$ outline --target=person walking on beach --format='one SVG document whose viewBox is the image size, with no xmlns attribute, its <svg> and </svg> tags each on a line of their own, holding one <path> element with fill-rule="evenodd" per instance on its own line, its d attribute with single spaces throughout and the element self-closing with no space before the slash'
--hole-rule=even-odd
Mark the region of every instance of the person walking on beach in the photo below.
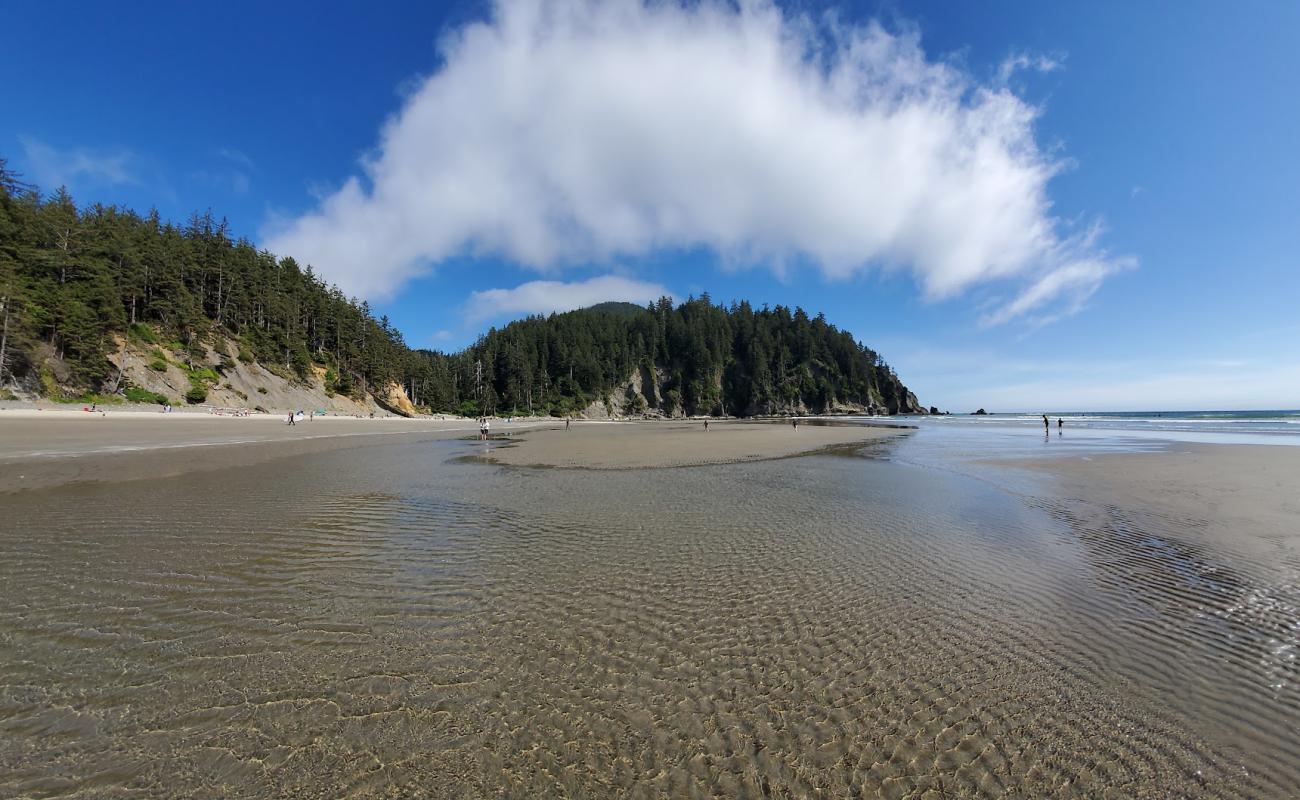
<svg viewBox="0 0 1300 800">
<path fill-rule="evenodd" d="M 566 417 L 565 423 L 566 421 L 566 431 L 570 430 L 571 419 L 567 417 Z"/>
<path fill-rule="evenodd" d="M 1058 435 L 1060 435 L 1063 429 L 1063 419 L 1058 416 Z"/>
<path fill-rule="evenodd" d="M 798 418 L 792 418 L 791 421 L 793 430 L 797 432 L 798 422 Z"/>
<path fill-rule="evenodd" d="M 707 432 L 709 428 L 709 420 L 706 418 L 704 421 L 704 430 Z"/>
<path fill-rule="evenodd" d="M 1043 419 L 1045 430 L 1045 432 L 1050 432 L 1050 423 L 1048 418 L 1046 414 L 1043 414 Z"/>
<path fill-rule="evenodd" d="M 294 426 L 296 425 L 294 412 L 291 411 L 288 416 L 288 426 Z"/>
</svg>

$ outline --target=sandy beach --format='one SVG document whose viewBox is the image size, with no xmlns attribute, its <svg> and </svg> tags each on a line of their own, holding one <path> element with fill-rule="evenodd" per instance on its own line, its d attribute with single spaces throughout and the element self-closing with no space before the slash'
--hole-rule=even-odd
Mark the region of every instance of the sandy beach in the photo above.
<svg viewBox="0 0 1300 800">
<path fill-rule="evenodd" d="M 104 415 L 69 409 L 47 410 L 23 409 L 0 412 L 0 492 L 42 488 L 81 482 L 103 482 L 167 477 L 197 471 L 250 465 L 279 458 L 402 441 L 421 441 L 470 435 L 478 429 L 473 419 L 436 419 L 321 417 L 287 426 L 285 416 L 261 415 L 239 417 L 180 412 L 168 414 L 110 410 Z M 498 423 L 496 428 L 513 432 L 555 421 Z"/>
<path fill-rule="evenodd" d="M 19 489 L 0 496 L 0 664 L 0 795 L 107 794 L 293 796 L 320 784 L 393 787 L 402 796 L 740 796 L 969 795 L 1287 797 L 1300 772 L 1294 725 L 1300 701 L 1294 666 L 1300 448 L 1171 445 L 1157 452 L 1106 452 L 1084 441 L 988 438 L 993 456 L 938 425 L 912 430 L 754 422 L 585 422 L 493 420 L 493 441 L 477 443 L 475 420 L 323 418 L 289 427 L 282 418 L 77 412 L 0 412 L 0 488 Z M 862 446 L 881 458 L 840 457 Z"/>
<path fill-rule="evenodd" d="M 237 417 L 192 413 L 89 413 L 78 410 L 28 410 L 5 410 L 0 419 L 0 492 L 42 488 L 81 482 L 104 482 L 165 477 L 197 471 L 251 465 L 274 459 L 402 441 L 419 441 L 474 436 L 478 426 L 474 419 L 434 419 L 322 417 L 288 426 L 282 416 L 261 415 Z M 801 425 L 797 431 L 783 423 L 712 422 L 707 432 L 701 422 L 577 422 L 568 431 L 555 419 L 528 419 L 509 422 L 494 419 L 487 459 L 506 465 L 616 469 L 647 468 L 729 463 L 787 457 L 831 448 L 861 445 L 900 435 L 898 430 L 857 426 Z"/>
<path fill-rule="evenodd" d="M 759 422 L 713 421 L 706 431 L 702 421 L 681 422 L 648 422 L 605 424 L 578 423 L 568 430 L 552 427 L 529 432 L 507 446 L 493 448 L 487 457 L 498 463 L 521 466 L 597 469 L 603 470 L 694 466 L 782 458 L 834 448 L 863 445 L 903 435 L 904 430 L 866 427 L 859 425 L 800 425 L 797 431 L 787 422 Z"/>
<path fill-rule="evenodd" d="M 1176 535 L 1192 543 L 1213 546 L 1256 557 L 1272 553 L 1296 560 L 1300 543 L 1300 447 L 1249 445 L 1179 444 L 1159 452 L 1097 454 L 1084 457 L 1002 460 L 1002 465 L 1035 471 L 1049 476 L 1060 495 L 1082 499 L 1100 514 L 1115 508 L 1131 514 L 1152 515 L 1182 523 L 1169 527 Z"/>
</svg>

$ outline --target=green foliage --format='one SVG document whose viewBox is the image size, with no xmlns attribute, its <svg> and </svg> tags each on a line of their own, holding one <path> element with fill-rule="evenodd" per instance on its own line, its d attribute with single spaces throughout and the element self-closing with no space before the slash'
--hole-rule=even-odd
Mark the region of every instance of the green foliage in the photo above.
<svg viewBox="0 0 1300 800">
<path fill-rule="evenodd" d="M 151 359 L 148 366 L 151 370 L 159 372 L 165 372 L 168 366 L 168 362 L 162 350 L 155 347 L 151 353 Z"/>
<path fill-rule="evenodd" d="M 41 387 L 41 391 L 44 396 L 52 398 L 57 398 L 62 396 L 62 392 L 52 373 L 47 369 L 42 369 L 39 373 L 39 379 Z"/>
<path fill-rule="evenodd" d="M 148 345 L 152 345 L 158 342 L 157 336 L 154 330 L 146 324 L 138 322 L 130 325 L 127 332 L 129 337 L 134 341 L 140 344 Z"/>
<path fill-rule="evenodd" d="M 879 407 L 891 411 L 906 409 L 913 399 L 877 354 L 819 316 L 811 318 L 802 310 L 780 306 L 756 309 L 743 302 L 718 307 L 706 296 L 675 305 L 667 297 L 643 309 L 617 304 L 521 320 L 491 331 L 462 354 L 425 353 L 431 373 L 450 373 L 451 395 L 476 399 L 492 408 L 549 409 L 555 414 L 584 410 L 593 398 L 606 399 L 612 392 L 620 396 L 630 377 L 639 372 L 648 407 L 667 414 L 725 414 L 741 416 L 799 410 L 823 411 L 837 404 Z"/>
<path fill-rule="evenodd" d="M 629 376 L 640 369 L 649 406 L 665 413 L 746 415 L 793 409 L 822 410 L 836 404 L 905 408 L 913 399 L 879 355 L 819 317 L 782 306 L 754 309 L 745 303 L 717 306 L 706 296 L 676 305 L 666 297 L 644 308 L 624 303 L 604 303 L 590 309 L 521 320 L 488 332 L 467 350 L 454 354 L 410 349 L 386 317 L 375 317 L 367 303 L 352 300 L 290 257 L 280 258 L 230 234 L 228 223 L 207 212 L 178 224 L 113 206 L 78 207 L 65 190 L 49 196 L 0 184 L 0 272 L 19 312 L 11 317 L 12 366 L 16 370 L 40 370 L 48 349 L 68 368 L 66 384 L 73 392 L 96 391 L 114 382 L 115 371 L 107 359 L 115 333 L 154 349 L 148 367 L 161 372 L 171 363 L 185 364 L 196 397 L 220 379 L 209 367 L 205 342 L 212 342 L 224 373 L 235 367 L 226 339 L 238 341 L 237 361 L 258 364 L 287 380 L 307 381 L 315 364 L 329 368 L 325 389 L 354 397 L 398 382 L 418 407 L 492 414 L 507 409 L 530 413 L 582 411 L 595 399 L 620 398 Z M 60 383 L 43 371 L 37 376 L 46 397 L 62 395 Z"/>
<path fill-rule="evenodd" d="M 264 387 L 260 386 L 258 387 L 257 388 L 257 392 L 264 395 L 268 393 L 268 390 Z"/>
<path fill-rule="evenodd" d="M 664 411 L 669 414 L 674 414 L 682 409 L 682 396 L 680 390 L 674 388 L 668 390 L 665 394 Z"/>
<path fill-rule="evenodd" d="M 108 395 L 91 392 L 85 392 L 77 395 L 66 395 L 58 396 L 54 398 L 57 402 L 68 404 L 96 405 L 100 406 L 109 405 L 119 405 L 124 402 L 123 397 L 116 395 Z"/>
<path fill-rule="evenodd" d="M 165 405 L 171 401 L 164 395 L 150 391 L 137 387 L 128 387 L 124 390 L 124 394 L 126 401 L 134 403 L 147 403 Z"/>
<path fill-rule="evenodd" d="M 635 394 L 625 400 L 623 408 L 623 413 L 630 416 L 634 416 L 644 414 L 648 407 L 646 399 L 641 394 Z"/>
<path fill-rule="evenodd" d="M 196 383 L 191 385 L 190 390 L 186 392 L 185 398 L 188 403 L 193 404 L 198 404 L 202 403 L 206 400 L 208 391 L 207 387 L 202 384 Z"/>
</svg>

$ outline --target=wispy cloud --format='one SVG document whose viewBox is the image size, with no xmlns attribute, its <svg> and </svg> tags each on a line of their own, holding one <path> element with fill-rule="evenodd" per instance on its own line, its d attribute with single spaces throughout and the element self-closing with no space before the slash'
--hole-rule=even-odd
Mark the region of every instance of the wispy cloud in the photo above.
<svg viewBox="0 0 1300 800">
<path fill-rule="evenodd" d="M 31 180 L 48 191 L 62 186 L 131 184 L 139 181 L 133 169 L 138 159 L 127 149 L 96 149 L 81 147 L 62 150 L 33 137 L 20 136 L 19 141 L 23 149 L 25 169 Z"/>
<path fill-rule="evenodd" d="M 732 266 L 811 264 L 832 280 L 883 267 L 909 270 L 928 299 L 948 298 L 987 283 L 1012 296 L 985 318 L 990 325 L 1032 315 L 1039 324 L 1080 306 L 1123 263 L 1097 248 L 1069 241 L 1052 211 L 1046 186 L 1065 164 L 1038 146 L 1033 128 L 1040 111 L 998 81 L 980 82 L 956 65 L 927 58 L 916 33 L 791 16 L 763 0 L 742 3 L 569 0 L 519 1 L 496 4 L 490 20 L 456 30 L 441 43 L 442 66 L 411 92 L 356 175 L 321 199 L 316 210 L 266 229 L 266 246 L 309 262 L 349 293 L 384 298 L 449 256 L 468 254 L 496 255 L 544 271 L 647 255 L 660 249 L 707 247 Z M 1011 57 L 1005 70 L 1056 68 L 1051 57 Z"/>
<path fill-rule="evenodd" d="M 250 191 L 252 184 L 251 172 L 256 171 L 256 165 L 251 158 L 241 151 L 231 148 L 222 148 L 216 151 L 214 163 L 205 168 L 195 170 L 190 173 L 191 178 L 206 187 L 240 196 L 245 195 Z"/>
<path fill-rule="evenodd" d="M 510 289 L 498 288 L 473 292 L 466 303 L 464 310 L 467 325 L 494 319 L 566 311 L 609 301 L 644 303 L 672 294 L 660 284 L 640 281 L 615 275 L 605 275 L 578 282 L 544 281 L 532 281 Z"/>
<path fill-rule="evenodd" d="M 222 158 L 246 170 L 251 171 L 257 169 L 254 161 L 247 155 L 238 149 L 232 148 L 222 148 L 218 150 L 218 155 Z"/>
<path fill-rule="evenodd" d="M 995 81 L 998 85 L 1006 86 L 1015 74 L 1027 70 L 1042 73 L 1054 72 L 1062 67 L 1064 62 L 1064 55 L 1060 54 L 1053 55 L 1041 54 L 1015 53 L 1003 60 L 996 71 Z"/>
</svg>

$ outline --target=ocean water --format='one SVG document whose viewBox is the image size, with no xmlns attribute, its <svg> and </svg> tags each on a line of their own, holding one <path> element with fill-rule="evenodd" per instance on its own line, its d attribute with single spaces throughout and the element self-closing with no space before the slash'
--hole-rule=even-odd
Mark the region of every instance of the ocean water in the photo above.
<svg viewBox="0 0 1300 800">
<path fill-rule="evenodd" d="M 1300 410 L 1258 410 L 1254 411 L 1149 411 L 1125 412 L 1047 412 L 1052 436 L 1058 432 L 1057 419 L 1064 421 L 1063 431 L 1072 435 L 1131 440 L 1180 441 L 1184 442 L 1300 445 Z M 985 415 L 906 416 L 889 419 L 873 418 L 878 422 L 926 426 L 937 425 L 947 429 L 975 428 L 993 433 L 1009 433 L 1014 432 L 1043 434 L 1042 414 L 995 414 Z"/>
<path fill-rule="evenodd" d="M 995 482 L 964 472 L 967 457 L 999 448 L 1139 447 L 1123 437 L 1006 434 L 972 424 L 945 438 L 938 419 L 909 436 L 855 453 L 720 466 L 617 472 L 502 468 L 474 459 L 484 445 L 459 440 L 376 446 L 162 480 L 22 493 L 0 497 L 0 796 L 7 797 L 1025 797 L 1290 797 L 1300 784 L 1299 555 L 1231 558 L 1188 542 L 1178 530 L 1204 521 L 1137 514 L 1049 492 L 1011 474 Z"/>
</svg>

